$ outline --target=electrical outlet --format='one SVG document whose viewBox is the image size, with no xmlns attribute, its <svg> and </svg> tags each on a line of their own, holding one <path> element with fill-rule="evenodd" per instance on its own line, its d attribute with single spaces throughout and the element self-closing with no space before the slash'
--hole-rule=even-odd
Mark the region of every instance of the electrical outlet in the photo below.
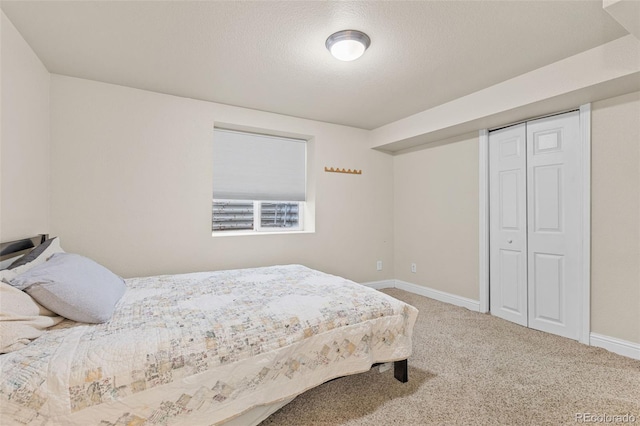
<svg viewBox="0 0 640 426">
<path fill-rule="evenodd" d="M 414 263 L 412 263 L 411 266 L 411 271 L 412 273 L 416 273 L 417 271 L 417 265 Z"/>
<path fill-rule="evenodd" d="M 380 259 L 378 262 L 377 260 L 376 267 L 377 271 L 381 271 L 383 268 L 383 263 Z"/>
</svg>

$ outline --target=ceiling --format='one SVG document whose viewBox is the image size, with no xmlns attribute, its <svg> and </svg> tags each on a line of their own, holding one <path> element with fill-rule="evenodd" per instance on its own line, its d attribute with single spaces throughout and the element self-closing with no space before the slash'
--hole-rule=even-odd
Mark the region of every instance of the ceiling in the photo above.
<svg viewBox="0 0 640 426">
<path fill-rule="evenodd" d="M 319 1 L 201 2 L 182 1 L 158 2 L 136 1 L 1 1 L 1 7 L 50 72 L 209 101 L 368 129 L 376 128 L 629 34 L 603 9 L 601 0 L 543 1 L 384 1 L 330 2 Z M 352 63 L 334 59 L 323 46 L 328 35 L 343 29 L 359 29 L 371 36 L 371 46 L 364 56 Z"/>
</svg>

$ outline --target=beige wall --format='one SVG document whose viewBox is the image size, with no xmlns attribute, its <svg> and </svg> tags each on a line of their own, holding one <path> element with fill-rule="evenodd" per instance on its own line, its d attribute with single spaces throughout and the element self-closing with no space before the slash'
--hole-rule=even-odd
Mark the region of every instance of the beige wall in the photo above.
<svg viewBox="0 0 640 426">
<path fill-rule="evenodd" d="M 477 134 L 472 134 L 391 156 L 369 149 L 369 134 L 357 129 L 170 96 L 50 74 L 2 12 L 0 187 L 0 241 L 5 241 L 47 231 L 61 236 L 66 250 L 83 253 L 128 276 L 297 262 L 363 282 L 393 278 L 478 300 L 478 227 Z M 592 332 L 640 343 L 640 92 L 593 103 L 592 124 Z M 313 137 L 310 195 L 316 214 L 316 233 L 213 238 L 210 233 L 211 139 L 214 121 Z M 324 165 L 363 169 L 362 176 L 323 173 Z M 375 272 L 375 260 L 384 260 L 384 271 Z M 410 263 L 417 263 L 417 274 L 410 273 Z"/>
<path fill-rule="evenodd" d="M 592 332 L 633 342 L 640 343 L 640 91 L 630 94 L 594 103 L 592 107 L 592 298 L 591 306 Z"/>
<path fill-rule="evenodd" d="M 359 281 L 374 281 L 393 277 L 392 192 L 392 156 L 369 149 L 366 131 L 352 128 L 166 95 L 52 74 L 51 98 L 52 232 L 60 237 L 65 250 L 85 254 L 126 277 L 142 275 L 247 267 L 287 263 L 300 263 Z M 311 153 L 313 163 L 308 172 L 311 181 L 310 196 L 315 202 L 315 232 L 307 234 L 211 237 L 212 149 L 213 127 L 216 122 L 314 137 Z M 324 166 L 362 169 L 362 176 L 323 172 Z M 382 260 L 385 266 L 382 272 L 376 272 L 376 260 Z"/>
<path fill-rule="evenodd" d="M 473 133 L 394 156 L 394 197 L 395 277 L 401 280 L 476 300 L 479 296 L 478 263 L 478 135 Z M 410 273 L 410 263 L 417 263 L 417 273 Z"/>
<path fill-rule="evenodd" d="M 1 79 L 0 186 L 0 241 L 8 241 L 38 234 L 49 232 L 49 117 L 49 91 L 50 77 L 49 73 L 35 54 L 2 11 L 0 12 L 1 44 Z"/>
</svg>

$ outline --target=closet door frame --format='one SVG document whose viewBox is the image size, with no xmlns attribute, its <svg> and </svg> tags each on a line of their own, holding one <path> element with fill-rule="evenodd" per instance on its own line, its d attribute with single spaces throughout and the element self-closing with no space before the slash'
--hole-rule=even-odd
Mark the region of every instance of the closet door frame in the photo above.
<svg viewBox="0 0 640 426">
<path fill-rule="evenodd" d="M 582 261 L 581 298 L 580 333 L 579 342 L 590 345 L 590 289 L 591 255 L 590 250 L 591 240 L 590 236 L 591 222 L 591 104 L 584 104 L 579 107 L 580 127 L 580 143 L 582 159 L 582 180 L 583 184 L 582 203 Z M 489 129 L 481 129 L 479 133 L 479 285 L 480 291 L 479 298 L 480 312 L 485 313 L 489 312 L 489 163 Z M 547 115 L 547 116 L 561 114 L 562 112 Z M 533 117 L 525 121 L 543 117 Z"/>
</svg>

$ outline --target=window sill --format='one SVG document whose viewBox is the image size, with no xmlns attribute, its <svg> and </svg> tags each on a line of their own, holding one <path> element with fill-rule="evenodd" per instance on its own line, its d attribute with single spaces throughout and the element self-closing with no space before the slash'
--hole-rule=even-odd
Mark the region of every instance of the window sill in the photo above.
<svg viewBox="0 0 640 426">
<path fill-rule="evenodd" d="M 216 238 L 227 237 L 248 236 L 271 235 L 287 235 L 296 234 L 294 235 L 303 234 L 312 234 L 316 232 L 314 231 L 300 230 L 302 231 L 268 231 L 264 232 L 260 231 L 224 231 L 212 232 L 212 237 Z"/>
</svg>

